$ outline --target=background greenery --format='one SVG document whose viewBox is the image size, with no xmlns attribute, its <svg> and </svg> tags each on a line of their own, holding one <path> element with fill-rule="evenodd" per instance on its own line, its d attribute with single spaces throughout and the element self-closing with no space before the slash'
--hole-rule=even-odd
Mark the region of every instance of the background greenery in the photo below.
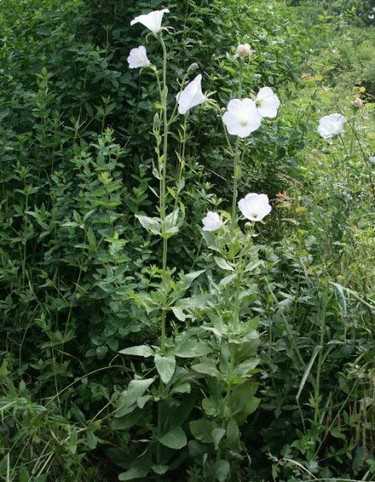
<svg viewBox="0 0 375 482">
<path fill-rule="evenodd" d="M 126 449 L 132 441 L 126 423 L 114 417 L 115 403 L 134 372 L 133 364 L 117 354 L 121 347 L 156 340 L 156 321 L 134 302 L 134 293 L 151 286 L 145 268 L 158 260 L 158 247 L 136 222 L 135 213 L 153 214 L 152 140 L 149 131 L 158 96 L 149 74 L 138 75 L 128 69 L 126 60 L 129 50 L 140 42 L 139 30 L 128 26 L 134 15 L 166 5 L 159 1 L 91 0 L 2 0 L 0 7 L 1 46 L 0 131 L 1 198 L 0 223 L 0 355 L 0 479 L 23 482 L 113 480 L 127 467 Z M 249 93 L 266 84 L 273 87 L 283 101 L 278 120 L 256 135 L 244 163 L 240 192 L 267 192 L 274 201 L 274 214 L 259 239 L 264 267 L 258 274 L 258 292 L 252 309 L 261 319 L 259 387 L 260 407 L 248 420 L 243 431 L 249 461 L 232 480 L 297 481 L 317 478 L 375 480 L 375 371 L 374 318 L 375 294 L 374 167 L 368 159 L 375 154 L 374 117 L 375 95 L 374 25 L 371 2 L 346 1 L 322 2 L 170 0 L 167 23 L 174 28 L 168 39 L 171 59 L 170 79 L 175 92 L 188 66 L 196 61 L 204 75 L 204 88 L 223 106 L 238 89 L 238 70 L 232 55 L 238 42 L 249 42 L 257 52 L 245 70 L 244 90 Z M 170 248 L 175 267 L 182 270 L 198 269 L 206 263 L 201 246 L 200 222 L 207 209 L 229 204 L 231 171 L 218 118 L 210 111 L 194 112 L 183 199 L 188 222 Z M 339 110 L 349 118 L 343 143 L 324 144 L 316 134 L 318 117 Z M 199 459 L 192 457 L 181 461 L 184 480 L 203 480 Z M 364 109 L 353 109 L 352 102 L 358 95 L 365 101 Z M 151 42 L 147 45 L 156 61 L 161 53 Z"/>
</svg>

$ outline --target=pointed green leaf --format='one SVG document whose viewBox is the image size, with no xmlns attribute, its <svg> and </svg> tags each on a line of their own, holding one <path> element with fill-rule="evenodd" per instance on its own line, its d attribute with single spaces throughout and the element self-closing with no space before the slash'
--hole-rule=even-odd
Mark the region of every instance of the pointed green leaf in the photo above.
<svg viewBox="0 0 375 482">
<path fill-rule="evenodd" d="M 119 351 L 120 354 L 127 355 L 144 357 L 145 358 L 153 356 L 154 352 L 152 348 L 150 346 L 146 345 L 138 345 L 140 346 L 135 346 L 124 349 Z"/>
<path fill-rule="evenodd" d="M 155 355 L 154 359 L 156 368 L 160 376 L 160 377 L 164 384 L 168 384 L 172 378 L 174 374 L 176 366 L 176 361 L 174 356 L 167 356 Z"/>
<path fill-rule="evenodd" d="M 214 257 L 215 261 L 218 266 L 219 267 L 224 270 L 229 271 L 234 271 L 234 270 L 233 266 L 228 263 L 225 259 L 218 257 Z"/>
</svg>

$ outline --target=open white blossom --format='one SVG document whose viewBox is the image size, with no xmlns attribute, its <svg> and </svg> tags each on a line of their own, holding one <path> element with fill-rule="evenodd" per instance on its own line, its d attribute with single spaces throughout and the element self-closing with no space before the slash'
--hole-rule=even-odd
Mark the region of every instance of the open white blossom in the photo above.
<svg viewBox="0 0 375 482">
<path fill-rule="evenodd" d="M 235 135 L 241 138 L 246 138 L 260 127 L 262 118 L 258 112 L 255 102 L 250 99 L 247 98 L 243 99 L 233 99 L 228 104 L 227 109 L 223 116 L 223 121 L 230 135 Z"/>
<path fill-rule="evenodd" d="M 251 221 L 255 222 L 263 220 L 263 218 L 271 212 L 272 208 L 269 203 L 269 199 L 267 195 L 263 194 L 249 193 L 237 203 L 240 210 L 244 217 Z"/>
<path fill-rule="evenodd" d="M 176 97 L 178 104 L 178 112 L 183 115 L 187 113 L 190 109 L 201 104 L 207 100 L 207 98 L 202 92 L 201 83 L 202 79 L 202 75 L 200 74 L 195 77 L 195 79 L 188 84 Z"/>
<path fill-rule="evenodd" d="M 244 43 L 246 44 L 239 44 L 236 50 L 236 56 L 242 58 L 250 57 L 255 52 L 248 43 Z"/>
<path fill-rule="evenodd" d="M 209 211 L 202 221 L 203 223 L 203 231 L 211 232 L 215 231 L 219 229 L 223 226 L 223 222 L 218 213 L 210 211 Z"/>
<path fill-rule="evenodd" d="M 140 46 L 136 48 L 134 48 L 131 50 L 127 59 L 129 66 L 130 69 L 135 69 L 145 67 L 150 65 L 150 62 L 147 56 L 147 52 L 145 47 L 144 46 Z"/>
<path fill-rule="evenodd" d="M 169 13 L 169 9 L 163 9 L 161 10 L 153 11 L 147 14 L 142 15 L 138 16 L 131 21 L 131 26 L 136 25 L 134 24 L 140 23 L 146 27 L 155 34 L 159 33 L 161 29 L 162 20 L 165 13 Z"/>
<path fill-rule="evenodd" d="M 318 133 L 325 139 L 330 139 L 337 135 L 341 134 L 344 130 L 345 118 L 342 114 L 334 113 L 329 115 L 322 117 L 319 122 Z"/>
<path fill-rule="evenodd" d="M 369 158 L 369 162 L 373 165 L 375 165 L 375 154 L 374 156 L 370 156 Z"/>
<path fill-rule="evenodd" d="M 270 87 L 262 87 L 259 91 L 256 97 L 256 104 L 259 114 L 263 117 L 272 119 L 276 117 L 278 112 L 278 109 L 280 105 L 280 101 L 277 95 L 273 91 Z"/>
</svg>

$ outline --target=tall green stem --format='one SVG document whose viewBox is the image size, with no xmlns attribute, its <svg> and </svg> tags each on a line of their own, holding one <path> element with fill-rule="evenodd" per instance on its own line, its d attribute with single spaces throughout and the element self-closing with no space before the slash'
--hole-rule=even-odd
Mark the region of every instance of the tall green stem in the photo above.
<svg viewBox="0 0 375 482">
<path fill-rule="evenodd" d="M 162 275 L 165 280 L 167 266 L 168 242 L 165 234 L 166 206 L 166 182 L 167 168 L 168 146 L 168 133 L 169 128 L 168 121 L 168 106 L 167 99 L 168 95 L 167 78 L 167 51 L 165 43 L 161 35 L 159 37 L 163 52 L 163 73 L 162 82 L 161 99 L 163 114 L 163 148 L 162 155 L 159 160 L 160 164 L 160 215 L 162 230 L 162 237 L 163 241 L 162 252 Z M 166 337 L 166 313 L 163 308 L 161 315 L 161 347 L 164 349 Z"/>
<path fill-rule="evenodd" d="M 237 221 L 237 209 L 238 187 L 238 183 L 240 176 L 240 172 L 241 168 L 240 163 L 241 157 L 240 140 L 237 140 L 234 156 L 233 184 L 232 205 L 232 225 L 234 226 Z"/>
<path fill-rule="evenodd" d="M 232 226 L 236 225 L 237 219 L 237 209 L 238 187 L 238 183 L 240 176 L 240 162 L 241 154 L 240 143 L 240 139 L 238 139 L 236 145 L 234 156 L 233 186 L 232 207 Z M 241 100 L 243 88 L 243 60 L 240 58 L 239 67 L 240 65 L 239 86 L 238 96 Z"/>
</svg>

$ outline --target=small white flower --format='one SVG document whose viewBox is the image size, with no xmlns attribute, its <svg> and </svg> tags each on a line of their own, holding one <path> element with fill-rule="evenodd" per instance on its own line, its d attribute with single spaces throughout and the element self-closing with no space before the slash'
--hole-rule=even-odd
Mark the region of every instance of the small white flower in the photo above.
<svg viewBox="0 0 375 482">
<path fill-rule="evenodd" d="M 375 165 L 375 156 L 370 156 L 369 158 L 369 162 L 373 165 Z"/>
<path fill-rule="evenodd" d="M 318 133 L 325 139 L 330 139 L 337 135 L 341 134 L 344 130 L 345 118 L 342 114 L 335 113 L 322 117 L 319 122 Z"/>
<path fill-rule="evenodd" d="M 267 195 L 263 194 L 249 193 L 237 203 L 240 210 L 244 217 L 251 221 L 255 222 L 263 220 L 263 218 L 271 212 L 272 208 L 269 203 L 269 199 Z"/>
<path fill-rule="evenodd" d="M 241 138 L 246 138 L 260 127 L 262 118 L 258 112 L 255 102 L 250 99 L 247 98 L 243 99 L 233 99 L 228 104 L 227 109 L 223 116 L 223 121 L 230 135 L 235 135 Z"/>
<path fill-rule="evenodd" d="M 161 29 L 162 20 L 165 13 L 169 13 L 169 9 L 163 9 L 161 10 L 153 11 L 147 14 L 138 16 L 131 21 L 131 26 L 136 25 L 134 24 L 140 23 L 146 27 L 155 34 L 159 33 Z"/>
<path fill-rule="evenodd" d="M 244 43 L 246 44 L 239 44 L 236 50 L 236 56 L 242 58 L 250 57 L 255 52 L 248 43 Z"/>
<path fill-rule="evenodd" d="M 368 18 L 371 20 L 373 20 L 375 17 L 375 15 L 373 14 L 369 15 L 368 14 Z"/>
<path fill-rule="evenodd" d="M 207 98 L 202 92 L 201 83 L 202 79 L 202 75 L 200 74 L 195 77 L 195 79 L 188 84 L 176 97 L 178 104 L 178 112 L 183 115 L 187 113 L 190 109 L 201 104 L 207 100 Z"/>
<path fill-rule="evenodd" d="M 150 62 L 147 56 L 147 52 L 145 47 L 144 46 L 140 46 L 136 48 L 134 48 L 131 50 L 127 59 L 129 66 L 130 69 L 135 69 L 145 67 L 150 65 Z"/>
<path fill-rule="evenodd" d="M 202 221 L 203 223 L 203 231 L 211 232 L 215 231 L 219 229 L 223 226 L 223 222 L 218 213 L 210 211 L 209 211 Z"/>
<path fill-rule="evenodd" d="M 256 97 L 256 104 L 259 114 L 263 117 L 274 119 L 277 115 L 278 109 L 280 105 L 280 101 L 277 95 L 273 91 L 270 87 L 262 87 L 259 91 Z"/>
</svg>

